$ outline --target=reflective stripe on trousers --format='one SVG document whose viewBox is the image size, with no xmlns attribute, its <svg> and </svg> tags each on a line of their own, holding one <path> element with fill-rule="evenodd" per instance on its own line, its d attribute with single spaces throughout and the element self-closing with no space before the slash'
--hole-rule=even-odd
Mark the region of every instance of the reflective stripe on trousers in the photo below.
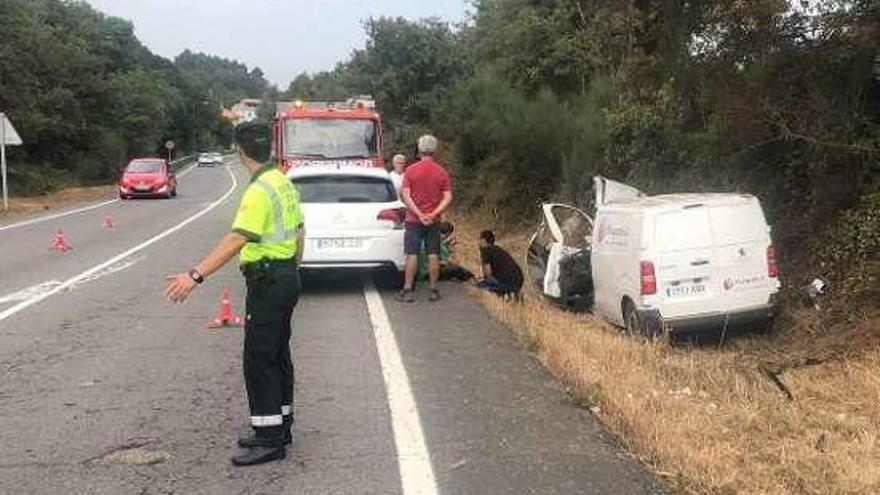
<svg viewBox="0 0 880 495">
<path fill-rule="evenodd" d="M 282 415 L 273 415 L 271 416 L 251 416 L 251 425 L 254 427 L 258 427 L 279 426 L 283 424 L 283 419 Z"/>
<path fill-rule="evenodd" d="M 275 226 L 273 233 L 264 235 L 260 238 L 260 243 L 278 243 L 295 239 L 299 231 L 296 227 L 292 229 L 285 229 L 283 205 L 280 197 L 275 189 L 272 185 L 265 181 L 258 179 L 254 184 L 258 185 L 267 193 L 274 210 Z"/>
</svg>

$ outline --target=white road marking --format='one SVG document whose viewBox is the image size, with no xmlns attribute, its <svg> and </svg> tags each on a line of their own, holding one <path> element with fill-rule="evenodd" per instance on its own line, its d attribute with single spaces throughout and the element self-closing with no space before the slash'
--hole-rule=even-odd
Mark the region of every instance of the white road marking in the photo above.
<svg viewBox="0 0 880 495">
<path fill-rule="evenodd" d="M 11 224 L 3 226 L 0 226 L 0 232 L 44 222 L 99 208 L 121 201 L 117 198 L 114 198 L 106 201 L 73 210 L 65 211 Z M 178 178 L 182 178 L 192 171 L 194 166 L 190 164 L 189 168 L 178 174 Z"/>
<path fill-rule="evenodd" d="M 365 282 L 364 294 L 373 329 L 379 356 L 391 415 L 403 495 L 436 495 L 438 491 L 429 453 L 426 445 L 419 415 L 395 337 L 382 300 L 372 281 Z"/>
<path fill-rule="evenodd" d="M 33 286 L 29 287 L 7 295 L 0 297 L 0 304 L 4 304 L 26 300 L 52 290 L 63 282 L 56 280 L 52 280 Z"/>
<path fill-rule="evenodd" d="M 80 280 L 68 288 L 69 291 L 75 289 L 81 285 L 97 280 L 101 278 L 124 270 L 133 266 L 142 260 L 143 256 L 124 260 L 111 265 Z"/>
<path fill-rule="evenodd" d="M 177 178 L 180 179 L 184 177 L 191 172 L 196 168 L 197 162 L 196 162 L 192 164 L 186 169 L 177 174 Z"/>
<path fill-rule="evenodd" d="M 0 231 L 3 231 L 26 226 L 51 220 L 95 209 L 115 203 L 120 200 L 117 198 L 114 199 L 95 204 L 85 207 L 58 213 L 12 224 L 3 226 L 0 226 Z"/>
<path fill-rule="evenodd" d="M 184 220 L 175 226 L 170 228 L 134 247 L 110 259 L 64 281 L 50 290 L 23 301 L 5 310 L 0 313 L 0 322 L 22 311 L 27 308 L 77 284 L 139 252 L 174 233 L 205 215 L 221 204 L 234 192 L 238 185 L 238 181 L 230 169 L 226 169 L 232 181 L 230 188 L 218 199 L 205 208 Z"/>
</svg>

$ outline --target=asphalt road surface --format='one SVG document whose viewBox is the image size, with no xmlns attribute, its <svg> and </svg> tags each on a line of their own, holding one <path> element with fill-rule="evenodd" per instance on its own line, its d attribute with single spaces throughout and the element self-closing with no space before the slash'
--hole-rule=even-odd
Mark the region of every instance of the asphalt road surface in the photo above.
<svg viewBox="0 0 880 495">
<path fill-rule="evenodd" d="M 229 463 L 237 436 L 247 432 L 247 409 L 240 369 L 242 329 L 205 330 L 205 323 L 216 313 L 223 288 L 229 287 L 235 308 L 242 311 L 243 283 L 232 265 L 201 286 L 184 306 L 172 306 L 161 299 L 165 275 L 187 269 L 227 231 L 247 176 L 238 163 L 228 158 L 226 166 L 182 173 L 178 199 L 115 202 L 46 219 L 0 227 L 0 494 L 221 494 L 590 494 L 625 495 L 665 493 L 660 484 L 625 456 L 587 413 L 571 405 L 557 386 L 458 286 L 443 287 L 445 297 L 439 304 L 422 301 L 404 307 L 393 300 L 393 289 L 357 273 L 313 277 L 294 315 L 296 442 L 284 461 L 240 469 Z M 61 228 L 73 250 L 66 254 L 51 251 L 53 233 Z M 110 213 L 116 228 L 102 225 Z"/>
</svg>

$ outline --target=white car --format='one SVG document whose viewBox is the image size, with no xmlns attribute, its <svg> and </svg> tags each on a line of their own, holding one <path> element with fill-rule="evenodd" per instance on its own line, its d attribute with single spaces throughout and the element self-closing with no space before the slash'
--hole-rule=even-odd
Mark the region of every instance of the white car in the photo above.
<svg viewBox="0 0 880 495">
<path fill-rule="evenodd" d="M 201 153 L 198 158 L 198 167 L 212 167 L 219 164 L 222 164 L 222 156 L 217 153 Z"/>
<path fill-rule="evenodd" d="M 389 173 L 381 168 L 354 166 L 333 167 L 316 165 L 293 168 L 287 174 L 298 190 L 305 219 L 306 238 L 303 254 L 302 268 L 311 270 L 324 269 L 356 268 L 360 269 L 389 268 L 402 272 L 405 266 L 404 245 L 404 221 L 405 207 L 399 199 Z"/>
</svg>

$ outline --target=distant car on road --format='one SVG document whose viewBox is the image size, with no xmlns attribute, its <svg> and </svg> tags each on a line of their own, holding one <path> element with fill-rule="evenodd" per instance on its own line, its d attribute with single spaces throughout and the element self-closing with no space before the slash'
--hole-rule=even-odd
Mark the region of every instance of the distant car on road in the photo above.
<svg viewBox="0 0 880 495">
<path fill-rule="evenodd" d="M 171 198 L 177 196 L 177 180 L 174 172 L 166 160 L 158 158 L 139 158 L 131 161 L 125 168 L 120 178 L 118 186 L 120 199 L 127 199 L 138 197 L 160 197 Z"/>
<path fill-rule="evenodd" d="M 222 158 L 220 154 L 216 153 L 201 153 L 198 158 L 197 167 L 212 167 L 219 164 L 222 164 Z"/>
<path fill-rule="evenodd" d="M 381 168 L 353 166 L 347 167 L 304 166 L 291 169 L 288 174 L 299 192 L 306 223 L 306 235 L 302 265 L 304 269 L 325 269 L 358 268 L 362 269 L 393 268 L 399 273 L 404 270 L 405 259 L 403 247 L 404 227 L 404 205 L 399 199 L 389 173 Z"/>
</svg>

